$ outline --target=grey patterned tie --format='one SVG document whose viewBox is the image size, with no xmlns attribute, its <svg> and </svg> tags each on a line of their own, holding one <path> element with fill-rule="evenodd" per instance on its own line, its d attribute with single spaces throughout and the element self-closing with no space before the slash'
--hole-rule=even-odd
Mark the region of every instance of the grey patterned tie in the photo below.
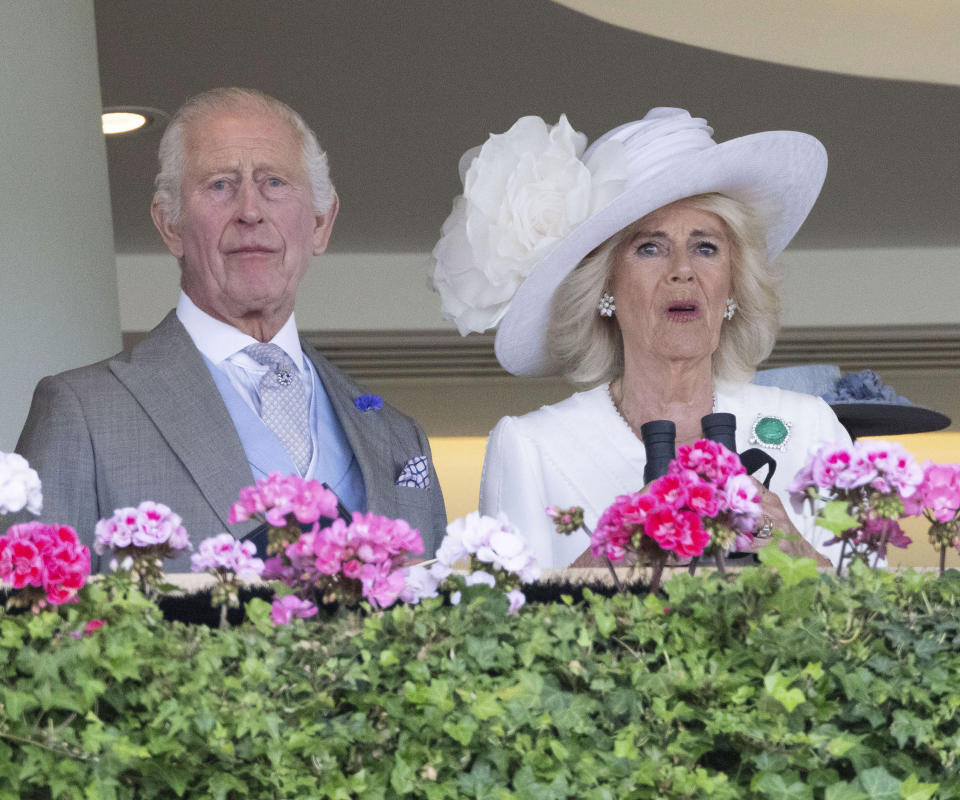
<svg viewBox="0 0 960 800">
<path fill-rule="evenodd" d="M 278 438 L 303 476 L 307 473 L 312 455 L 312 444 L 308 416 L 308 405 L 306 392 L 292 360 L 279 346 L 271 343 L 258 343 L 245 347 L 243 351 L 256 361 L 272 368 L 262 378 L 259 384 L 259 392 L 261 407 L 260 415 L 263 422 Z"/>
</svg>

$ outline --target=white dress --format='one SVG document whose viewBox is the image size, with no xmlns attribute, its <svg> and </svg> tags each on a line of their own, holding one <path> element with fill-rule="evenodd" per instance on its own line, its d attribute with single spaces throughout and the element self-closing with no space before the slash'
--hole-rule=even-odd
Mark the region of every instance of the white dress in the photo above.
<svg viewBox="0 0 960 800">
<path fill-rule="evenodd" d="M 617 411 L 609 395 L 607 383 L 588 391 L 577 393 L 563 401 L 519 417 L 503 417 L 488 437 L 480 491 L 480 513 L 491 515 L 503 512 L 527 541 L 542 568 L 563 568 L 573 562 L 589 546 L 589 538 L 582 530 L 568 536 L 558 534 L 544 510 L 546 506 L 583 507 L 586 526 L 593 529 L 600 515 L 619 495 L 637 491 L 643 486 L 645 447 Z M 778 464 L 769 487 L 779 495 L 792 522 L 813 547 L 836 563 L 840 546 L 823 547 L 833 534 L 814 525 L 812 515 L 797 513 L 791 506 L 787 487 L 806 460 L 811 448 L 823 442 L 851 443 L 848 434 L 828 405 L 818 397 L 772 387 L 716 382 L 716 411 L 732 413 L 737 417 L 736 439 L 738 452 L 757 446 L 771 454 Z M 782 449 L 750 441 L 754 423 L 761 417 L 778 417 L 790 428 Z"/>
</svg>

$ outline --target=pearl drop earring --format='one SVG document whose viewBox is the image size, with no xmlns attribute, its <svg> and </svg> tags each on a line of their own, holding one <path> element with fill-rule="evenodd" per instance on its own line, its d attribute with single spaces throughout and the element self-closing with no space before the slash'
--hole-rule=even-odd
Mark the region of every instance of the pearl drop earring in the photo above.
<svg viewBox="0 0 960 800">
<path fill-rule="evenodd" d="M 726 320 L 731 320 L 734 316 L 738 306 L 736 302 L 733 298 L 727 298 L 726 303 L 725 311 L 723 315 Z"/>
</svg>

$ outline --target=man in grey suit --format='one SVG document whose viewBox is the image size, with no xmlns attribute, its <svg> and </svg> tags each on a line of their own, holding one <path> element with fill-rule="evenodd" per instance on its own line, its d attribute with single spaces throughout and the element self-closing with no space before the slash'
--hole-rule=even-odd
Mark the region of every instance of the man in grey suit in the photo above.
<svg viewBox="0 0 960 800">
<path fill-rule="evenodd" d="M 280 101 L 250 89 L 215 89 L 193 98 L 174 115 L 160 143 L 160 166 L 151 213 L 161 236 L 181 267 L 181 293 L 177 308 L 133 348 L 104 361 L 41 380 L 35 392 L 31 409 L 17 447 L 42 477 L 44 499 L 43 520 L 72 525 L 89 546 L 97 520 L 147 499 L 164 503 L 180 514 L 193 542 L 227 529 L 239 537 L 256 527 L 254 522 L 228 527 L 227 515 L 241 488 L 276 470 L 326 481 L 351 511 L 368 511 L 405 520 L 421 531 L 428 557 L 438 546 L 447 520 L 426 437 L 414 422 L 359 387 L 298 337 L 293 313 L 296 291 L 313 255 L 324 252 L 340 205 L 316 137 L 299 115 Z M 293 392 L 294 424 L 285 411 L 279 424 L 266 396 L 289 386 Z M 169 563 L 169 571 L 187 571 L 188 555 Z"/>
</svg>

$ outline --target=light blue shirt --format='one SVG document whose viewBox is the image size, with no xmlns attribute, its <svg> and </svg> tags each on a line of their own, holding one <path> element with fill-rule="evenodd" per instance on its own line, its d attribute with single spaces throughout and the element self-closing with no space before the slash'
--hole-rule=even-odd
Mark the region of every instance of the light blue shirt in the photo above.
<svg viewBox="0 0 960 800">
<path fill-rule="evenodd" d="M 176 314 L 202 355 L 232 417 L 255 479 L 265 478 L 272 471 L 300 474 L 275 435 L 260 421 L 259 382 L 270 367 L 259 363 L 241 351 L 258 340 L 206 314 L 181 291 Z M 351 511 L 366 511 L 366 497 L 361 471 L 346 435 L 312 362 L 302 352 L 293 313 L 271 342 L 279 346 L 291 357 L 308 396 L 310 433 L 313 447 L 311 462 L 304 477 L 321 481 L 327 484 Z"/>
</svg>

